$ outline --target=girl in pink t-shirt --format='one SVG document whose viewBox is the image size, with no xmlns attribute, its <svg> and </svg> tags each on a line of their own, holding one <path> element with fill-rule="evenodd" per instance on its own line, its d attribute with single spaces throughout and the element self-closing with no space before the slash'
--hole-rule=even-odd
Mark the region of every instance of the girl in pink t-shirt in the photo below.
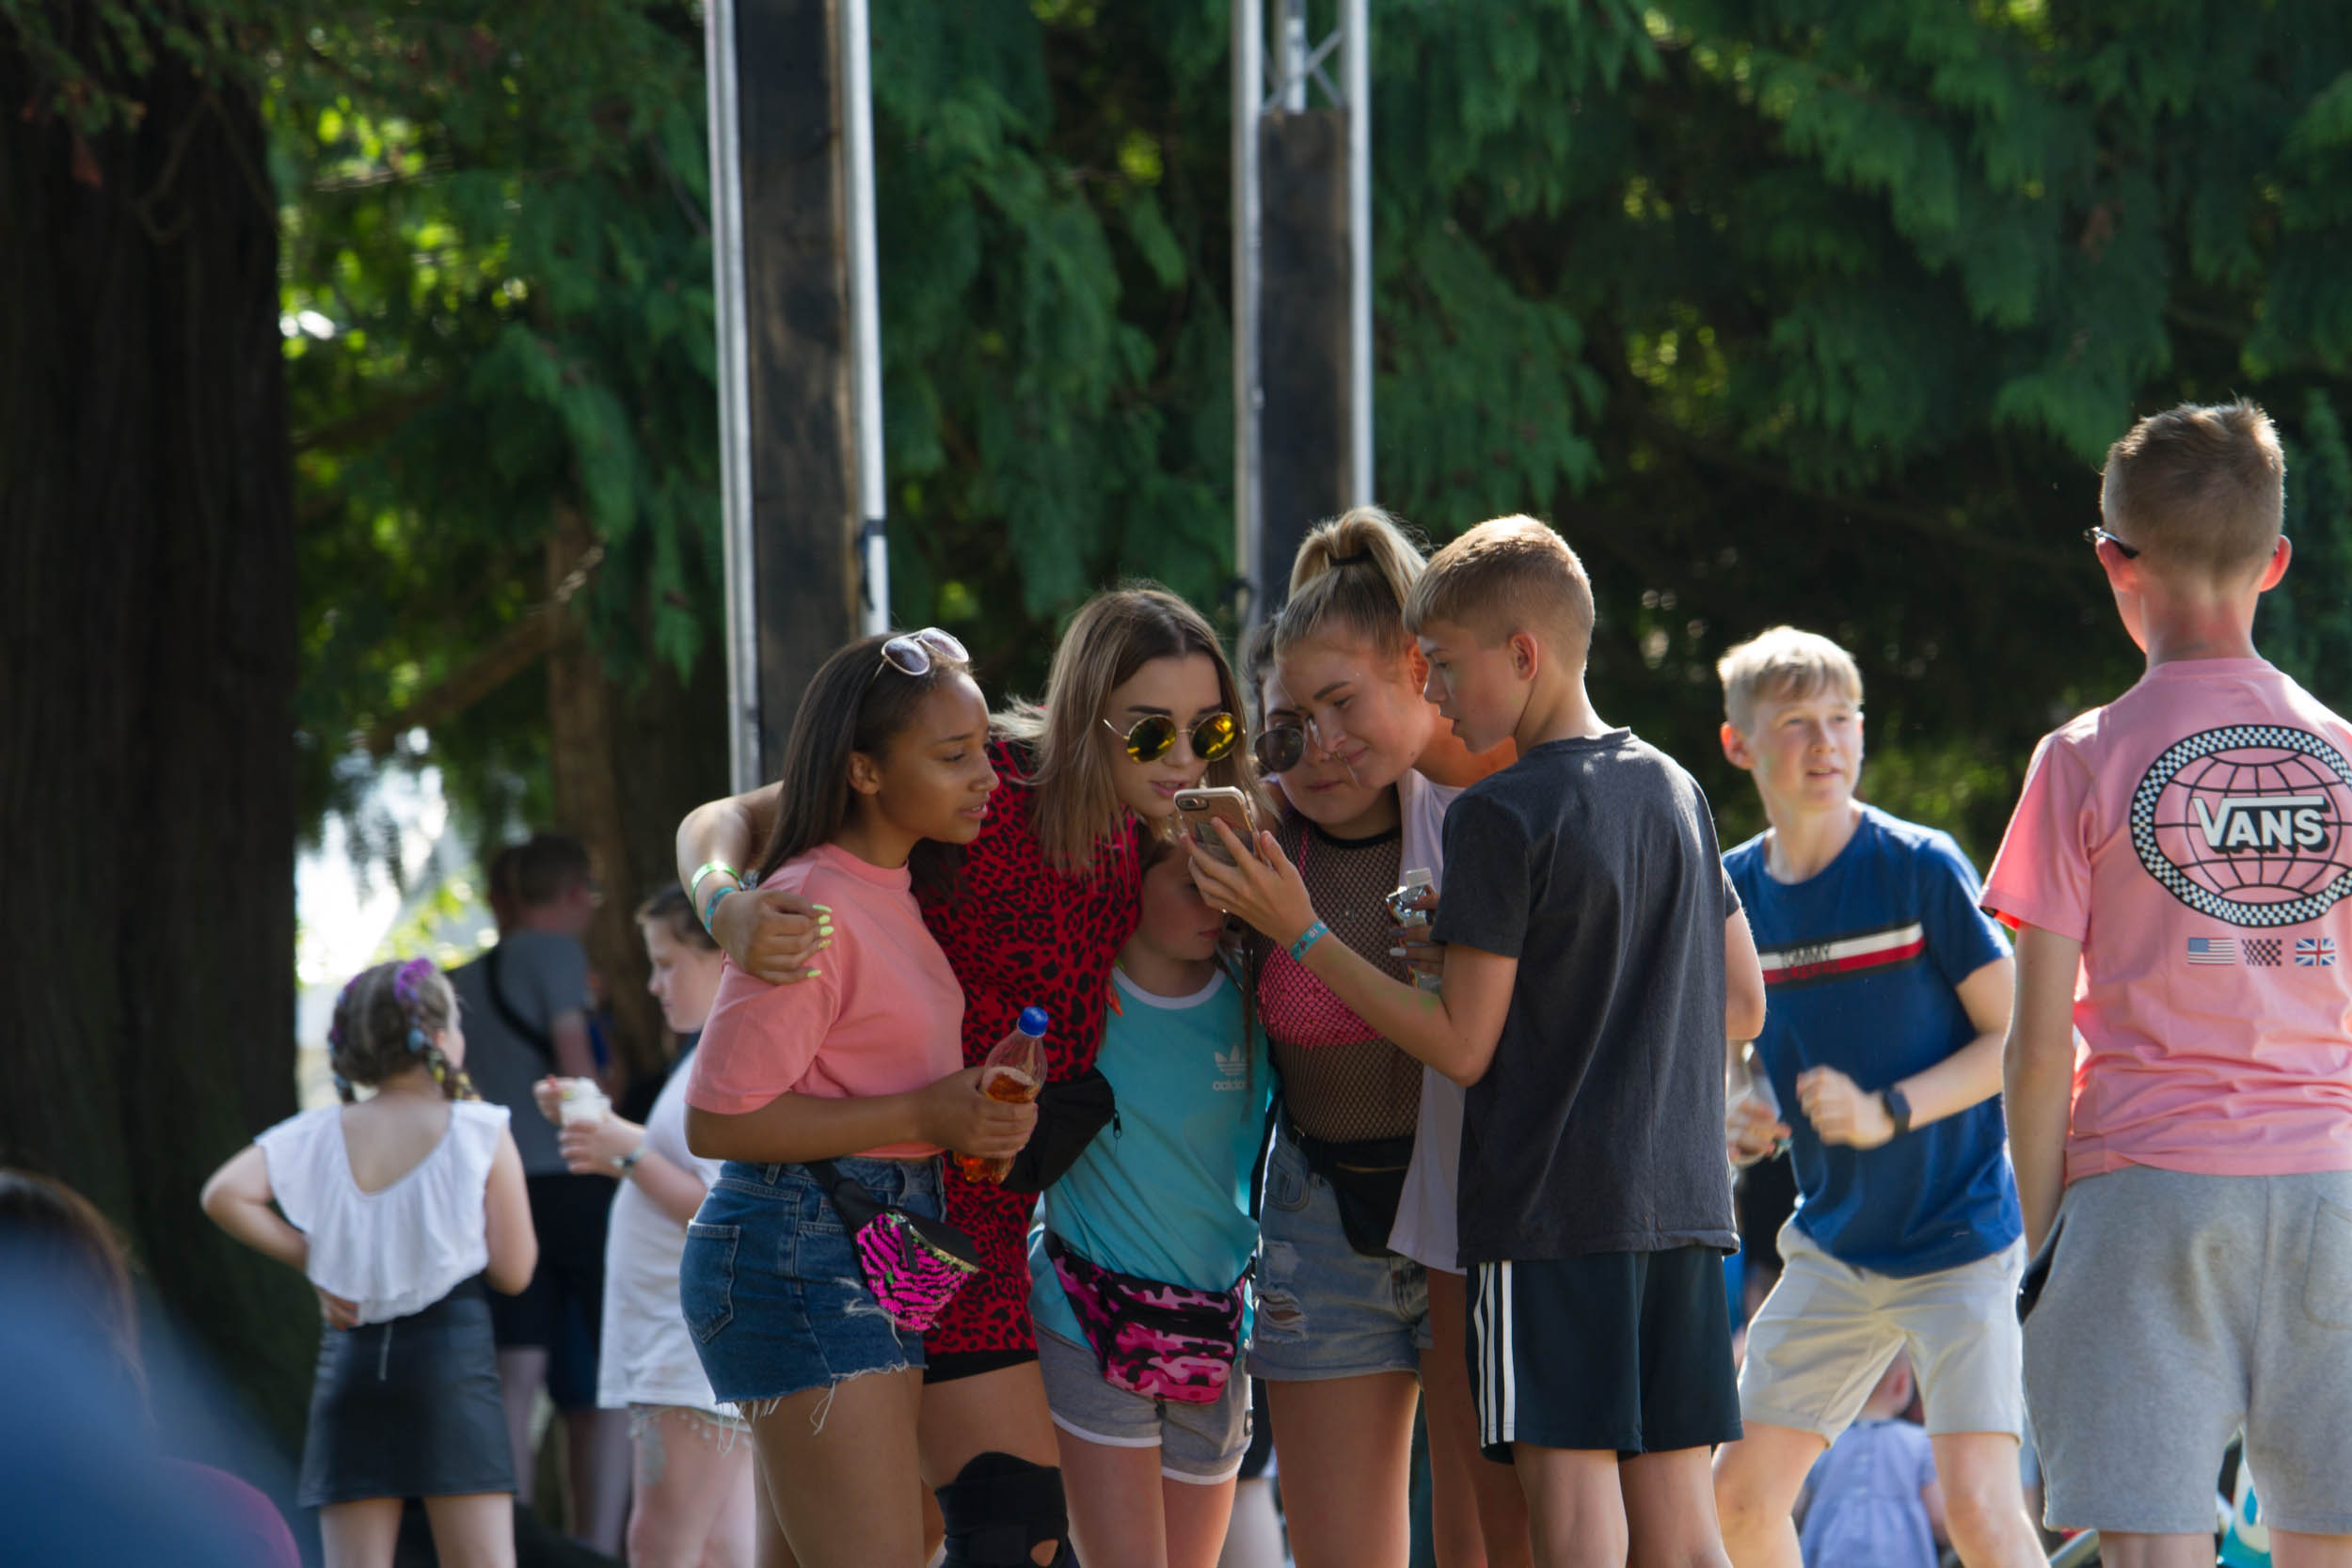
<svg viewBox="0 0 2352 1568">
<path fill-rule="evenodd" d="M 774 988 L 727 965 L 695 1056 L 686 1098 L 689 1148 L 725 1162 L 689 1230 L 680 1274 L 680 1304 L 715 1396 L 742 1409 L 764 1477 L 761 1560 L 840 1561 L 915 1565 L 922 1557 L 922 1520 L 906 1480 L 919 1471 L 915 1425 L 924 1353 L 920 1333 L 902 1328 L 866 1285 L 852 1233 L 815 1163 L 824 1163 L 882 1203 L 933 1221 L 940 1216 L 940 1151 L 1008 1157 L 1025 1144 L 1036 1111 L 986 1099 L 961 1058 L 962 993 L 913 899 L 911 863 L 926 842 L 963 844 L 978 836 L 997 778 L 986 753 L 988 713 L 961 645 L 942 631 L 852 642 L 820 667 L 804 694 L 784 760 L 781 816 L 759 870 L 761 881 L 799 892 L 840 920 L 837 936 L 806 982 Z"/>
</svg>

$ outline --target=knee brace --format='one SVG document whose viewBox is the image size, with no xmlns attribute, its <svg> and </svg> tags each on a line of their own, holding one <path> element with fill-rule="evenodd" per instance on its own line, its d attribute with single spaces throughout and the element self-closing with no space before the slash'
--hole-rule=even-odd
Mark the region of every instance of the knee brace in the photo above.
<svg viewBox="0 0 2352 1568">
<path fill-rule="evenodd" d="M 1039 1544 L 1053 1542 L 1057 1549 L 1050 1560 L 1051 1568 L 1074 1562 L 1069 1552 L 1066 1504 L 1058 1467 L 1040 1465 L 1003 1452 L 987 1451 L 973 1458 L 950 1483 L 936 1489 L 946 1530 L 945 1568 L 1038 1568 L 1031 1553 Z"/>
</svg>

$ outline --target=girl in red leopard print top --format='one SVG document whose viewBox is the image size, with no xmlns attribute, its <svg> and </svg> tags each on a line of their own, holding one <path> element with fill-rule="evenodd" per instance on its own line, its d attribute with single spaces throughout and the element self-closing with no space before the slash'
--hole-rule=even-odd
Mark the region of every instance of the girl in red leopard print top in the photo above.
<svg viewBox="0 0 2352 1568">
<path fill-rule="evenodd" d="M 1041 704 L 1017 703 L 995 718 L 989 756 L 1001 778 L 983 833 L 952 863 L 916 886 L 925 920 L 966 992 L 963 1040 L 967 1062 L 977 1064 L 1028 1005 L 1049 1011 L 1049 1084 L 1064 1084 L 1090 1069 L 1101 1042 L 1114 956 L 1135 928 L 1139 893 L 1138 834 L 1170 826 L 1176 791 L 1202 784 L 1251 785 L 1239 689 L 1211 626 L 1183 600 L 1153 588 L 1099 594 L 1077 613 L 1058 647 Z M 1057 1479 L 1046 1486 L 1057 1452 L 1037 1367 L 1025 1240 L 1035 1196 L 966 1180 L 949 1165 L 945 1218 L 974 1240 L 984 1268 L 929 1335 L 921 1433 L 924 1470 L 938 1485 L 951 1564 L 994 1562 L 973 1540 L 1025 1527 L 1034 1544 L 1063 1538 Z M 779 892 L 722 899 L 712 933 L 743 970 L 771 980 L 797 979 L 822 944 L 824 913 Z M 680 871 L 699 907 L 731 880 L 777 812 L 773 787 L 699 808 L 679 829 Z"/>
</svg>

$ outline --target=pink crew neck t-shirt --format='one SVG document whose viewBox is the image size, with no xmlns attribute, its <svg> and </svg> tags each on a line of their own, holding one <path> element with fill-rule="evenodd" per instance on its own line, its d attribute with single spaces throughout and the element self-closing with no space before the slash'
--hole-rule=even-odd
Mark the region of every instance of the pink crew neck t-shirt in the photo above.
<svg viewBox="0 0 2352 1568">
<path fill-rule="evenodd" d="M 690 1105 L 720 1115 L 748 1114 L 787 1091 L 819 1098 L 871 1098 L 917 1089 L 961 1069 L 962 990 L 919 914 L 907 868 L 880 868 L 829 844 L 786 863 L 763 885 L 795 892 L 830 909 L 836 935 L 817 961 L 818 977 L 778 987 L 757 980 L 728 962 L 694 1056 L 686 1098 Z M 920 1158 L 942 1152 L 935 1144 L 898 1143 L 860 1152 L 877 1158 Z"/>
<path fill-rule="evenodd" d="M 2352 1168 L 2352 727 L 2264 659 L 2211 659 L 2161 664 L 2109 705 L 2085 713 L 2043 739 L 1985 887 L 1983 907 L 2012 926 L 2033 925 L 2084 943 L 2074 1017 L 2079 1037 L 2066 1166 L 2069 1182 L 2134 1164 L 2204 1175 L 2273 1175 Z"/>
</svg>

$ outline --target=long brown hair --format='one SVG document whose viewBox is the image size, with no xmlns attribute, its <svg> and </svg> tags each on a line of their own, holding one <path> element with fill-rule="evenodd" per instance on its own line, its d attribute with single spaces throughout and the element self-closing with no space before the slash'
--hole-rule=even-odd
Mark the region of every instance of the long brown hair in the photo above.
<svg viewBox="0 0 2352 1568">
<path fill-rule="evenodd" d="M 780 809 L 756 873 L 763 881 L 787 863 L 834 840 L 847 823 L 852 792 L 849 775 L 852 752 L 878 757 L 913 723 L 924 700 L 943 680 L 968 673 L 968 667 L 929 648 L 930 665 L 923 675 L 910 675 L 883 657 L 882 649 L 894 634 L 878 634 L 850 642 L 830 657 L 807 684 L 788 739 L 782 767 Z"/>
<path fill-rule="evenodd" d="M 1302 542 L 1294 562 L 1287 601 L 1277 621 L 1273 646 L 1279 655 L 1313 637 L 1337 632 L 1353 635 L 1370 643 L 1384 661 L 1402 658 L 1414 645 L 1403 620 L 1404 604 L 1425 565 L 1421 546 L 1396 519 L 1378 507 L 1361 506 L 1316 526 Z"/>
<path fill-rule="evenodd" d="M 1100 852 L 1122 834 L 1121 810 L 1100 722 L 1107 695 L 1152 659 L 1204 655 L 1215 666 L 1222 705 L 1243 725 L 1248 711 L 1219 640 L 1207 621 L 1184 600 L 1154 584 L 1136 584 L 1098 594 L 1078 610 L 1057 646 L 1041 702 L 1016 699 L 993 721 L 994 734 L 1023 743 L 1032 754 L 1027 781 L 1036 792 L 1030 819 L 1049 864 L 1068 875 L 1087 875 Z M 1208 767 L 1206 783 L 1258 791 L 1247 744 L 1237 744 L 1225 758 Z"/>
</svg>

